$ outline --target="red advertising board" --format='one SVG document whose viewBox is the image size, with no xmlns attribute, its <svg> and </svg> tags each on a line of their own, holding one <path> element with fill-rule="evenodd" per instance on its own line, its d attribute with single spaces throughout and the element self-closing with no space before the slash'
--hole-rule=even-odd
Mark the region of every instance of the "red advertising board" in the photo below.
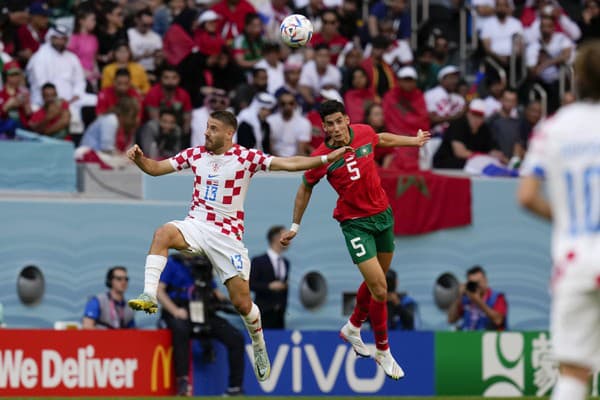
<svg viewBox="0 0 600 400">
<path fill-rule="evenodd" d="M 169 395 L 174 393 L 171 336 L 169 330 L 130 330 L 102 331 L 76 330 L 57 331 L 53 330 L 20 330 L 0 329 L 0 393 L 4 396 L 128 396 Z"/>
</svg>

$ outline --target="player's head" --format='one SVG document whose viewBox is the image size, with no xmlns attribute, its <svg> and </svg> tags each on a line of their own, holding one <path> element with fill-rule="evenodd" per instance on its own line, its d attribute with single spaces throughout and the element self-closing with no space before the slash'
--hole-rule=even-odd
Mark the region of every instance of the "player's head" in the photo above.
<svg viewBox="0 0 600 400">
<path fill-rule="evenodd" d="M 600 101 L 600 40 L 595 40 L 586 43 L 581 46 L 578 51 L 574 66 L 577 90 L 580 98 L 585 99 L 590 99 L 596 101 Z"/>
<path fill-rule="evenodd" d="M 349 127 L 350 121 L 343 104 L 336 100 L 327 100 L 321 104 L 319 111 L 322 122 L 323 128 L 328 136 L 333 138 L 334 141 L 347 143 L 347 135 L 349 135 Z"/>
<path fill-rule="evenodd" d="M 125 292 L 128 286 L 129 279 L 127 273 L 127 269 L 122 266 L 114 266 L 108 270 L 106 275 L 105 282 L 106 288 L 113 289 L 119 292 Z"/>
<path fill-rule="evenodd" d="M 207 124 L 207 128 L 205 134 L 205 148 L 209 151 L 219 153 L 224 152 L 231 146 L 234 134 L 237 129 L 237 120 L 234 114 L 228 111 L 215 111 L 210 114 Z"/>
</svg>

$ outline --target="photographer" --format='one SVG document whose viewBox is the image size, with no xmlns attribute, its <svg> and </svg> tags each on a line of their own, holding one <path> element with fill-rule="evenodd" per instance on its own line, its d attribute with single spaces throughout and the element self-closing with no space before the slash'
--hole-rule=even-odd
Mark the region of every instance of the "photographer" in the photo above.
<svg viewBox="0 0 600 400">
<path fill-rule="evenodd" d="M 415 300 L 405 292 L 397 292 L 397 284 L 398 286 L 397 273 L 391 269 L 386 273 L 387 291 L 388 323 L 389 330 L 415 330 L 419 325 L 420 318 L 419 317 L 418 306 Z"/>
<path fill-rule="evenodd" d="M 242 334 L 226 320 L 216 315 L 216 311 L 220 310 L 227 311 L 228 300 L 216 288 L 212 273 L 212 266 L 206 257 L 177 254 L 169 256 L 167 264 L 161 276 L 158 291 L 158 299 L 162 306 L 162 312 L 161 319 L 172 332 L 174 365 L 177 382 L 177 394 L 181 396 L 189 396 L 191 391 L 188 380 L 190 360 L 190 338 L 216 339 L 224 344 L 228 351 L 229 371 L 229 386 L 224 395 L 228 396 L 241 395 L 244 366 L 244 340 Z"/>
<path fill-rule="evenodd" d="M 480 266 L 475 266 L 467 271 L 467 282 L 460 287 L 460 293 L 457 299 L 454 303 L 448 310 L 448 322 L 453 324 L 462 319 L 457 329 L 468 331 L 479 330 L 506 330 L 508 306 L 504 294 L 493 290 L 489 288 L 486 275 L 484 269 Z"/>
</svg>

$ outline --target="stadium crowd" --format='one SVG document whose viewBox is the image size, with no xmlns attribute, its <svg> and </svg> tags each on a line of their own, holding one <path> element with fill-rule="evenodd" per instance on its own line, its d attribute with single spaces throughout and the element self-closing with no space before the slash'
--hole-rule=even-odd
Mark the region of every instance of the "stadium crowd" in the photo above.
<svg viewBox="0 0 600 400">
<path fill-rule="evenodd" d="M 600 36 L 599 1 L 557 0 L 430 0 L 429 17 L 413 30 L 408 0 L 370 0 L 367 5 L 357 0 L 87 0 L 4 0 L 0 19 L 2 78 L 0 96 L 0 137 L 11 140 L 18 126 L 51 137 L 75 141 L 77 160 L 107 162 L 105 155 L 119 156 L 135 142 L 152 158 L 163 159 L 191 145 L 202 145 L 209 112 L 229 108 L 239 116 L 238 143 L 279 156 L 308 154 L 325 139 L 316 107 L 324 99 L 343 100 L 352 123 L 368 123 L 377 130 L 414 135 L 418 129 L 430 129 L 436 136 L 424 150 L 402 149 L 376 154 L 382 167 L 403 168 L 430 167 L 462 168 L 475 155 L 486 154 L 484 161 L 511 168 L 518 166 L 532 130 L 539 120 L 574 99 L 569 83 L 560 81 L 574 57 L 578 43 Z M 280 43 L 279 26 L 285 16 L 298 12 L 310 18 L 316 30 L 308 47 L 294 50 Z M 468 62 L 461 63 L 458 14 L 466 6 L 472 11 L 468 29 L 479 41 L 468 54 Z M 521 70 L 527 73 L 521 77 L 510 76 Z"/>
</svg>

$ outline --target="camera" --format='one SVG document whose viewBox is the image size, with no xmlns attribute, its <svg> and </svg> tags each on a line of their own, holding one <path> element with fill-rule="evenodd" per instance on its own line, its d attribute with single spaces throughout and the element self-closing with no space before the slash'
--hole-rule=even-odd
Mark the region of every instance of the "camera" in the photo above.
<svg viewBox="0 0 600 400">
<path fill-rule="evenodd" d="M 478 282 L 476 281 L 468 281 L 466 284 L 466 290 L 473 293 L 477 291 L 478 287 Z"/>
</svg>

